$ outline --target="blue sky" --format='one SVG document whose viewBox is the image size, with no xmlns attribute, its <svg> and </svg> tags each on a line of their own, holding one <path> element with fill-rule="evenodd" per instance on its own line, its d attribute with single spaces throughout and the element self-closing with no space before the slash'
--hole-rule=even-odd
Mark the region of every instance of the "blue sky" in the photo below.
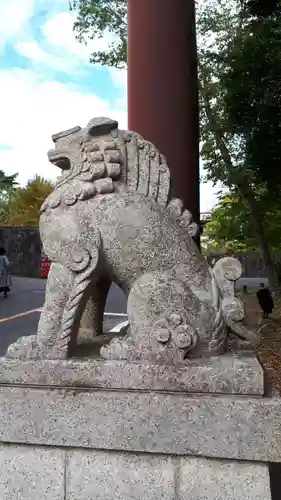
<svg viewBox="0 0 281 500">
<path fill-rule="evenodd" d="M 102 115 L 117 119 L 121 128 L 127 127 L 126 94 L 126 72 L 87 63 L 92 50 L 106 48 L 111 39 L 109 34 L 100 40 L 91 41 L 85 46 L 78 42 L 73 31 L 74 14 L 69 11 L 68 0 L 0 0 L 0 108 L 1 112 L 0 129 L 0 168 L 9 174 L 19 172 L 19 181 L 23 184 L 37 174 L 54 180 L 58 174 L 57 168 L 51 165 L 47 160 L 46 152 L 52 146 L 51 135 L 56 132 L 77 125 L 85 125 L 92 117 Z M 209 184 L 201 186 L 201 211 L 209 210 L 215 201 L 214 190 Z"/>
</svg>

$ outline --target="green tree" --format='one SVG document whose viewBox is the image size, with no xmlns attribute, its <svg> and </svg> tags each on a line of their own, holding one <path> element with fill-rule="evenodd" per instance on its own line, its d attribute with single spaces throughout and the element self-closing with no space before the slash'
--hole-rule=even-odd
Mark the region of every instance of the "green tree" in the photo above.
<svg viewBox="0 0 281 500">
<path fill-rule="evenodd" d="M 199 56 L 199 69 L 201 128 L 201 157 L 204 161 L 205 168 L 207 173 L 206 178 L 215 182 L 219 181 L 231 191 L 235 190 L 248 206 L 250 211 L 250 219 L 257 238 L 270 283 L 274 287 L 279 281 L 278 272 L 273 260 L 270 242 L 267 238 L 264 224 L 266 203 L 270 198 L 267 191 L 264 187 L 264 182 L 269 181 L 270 173 L 267 179 L 258 174 L 256 166 L 252 164 L 246 154 L 245 141 L 246 137 L 232 126 L 229 115 L 229 107 L 227 101 L 227 86 L 228 76 L 231 71 L 231 59 L 230 55 L 234 49 L 236 41 L 240 37 L 242 50 L 243 39 L 241 35 L 247 27 L 248 20 L 245 14 L 241 9 L 240 2 L 233 1 L 229 2 L 222 0 L 213 1 L 205 0 L 201 7 L 203 13 L 198 12 L 198 21 L 197 26 L 199 38 L 198 50 Z M 239 96 L 242 82 L 237 80 L 232 92 Z M 258 86 L 259 79 L 254 85 Z"/>
<path fill-rule="evenodd" d="M 241 4 L 245 11 L 254 16 L 263 17 L 270 15 L 275 12 L 280 11 L 281 6 L 280 5 L 280 0 L 241 0 Z"/>
<path fill-rule="evenodd" d="M 211 218 L 206 224 L 204 232 L 204 252 L 213 251 L 224 253 L 230 249 L 234 251 L 259 251 L 259 242 L 252 224 L 250 210 L 248 205 L 243 198 L 240 197 L 238 193 L 233 192 L 221 196 L 219 202 L 212 212 Z M 267 240 L 271 242 L 271 250 L 275 252 L 280 252 L 281 216 L 281 203 L 279 199 L 275 198 L 272 202 L 264 207 L 265 219 L 265 233 Z"/>
<path fill-rule="evenodd" d="M 5 175 L 5 173 L 0 169 L 0 226 L 5 224 L 9 208 L 9 203 L 15 189 L 18 184 L 16 180 L 18 174 L 9 175 Z"/>
<path fill-rule="evenodd" d="M 227 95 L 230 95 L 230 86 L 226 83 L 233 64 L 231 55 L 238 45 L 243 53 L 243 35 L 254 12 L 247 10 L 251 7 L 251 0 L 241 7 L 240 0 L 204 0 L 197 3 L 197 25 L 199 72 L 201 147 L 200 154 L 204 164 L 206 174 L 205 178 L 215 183 L 220 182 L 231 191 L 235 191 L 248 207 L 250 217 L 268 274 L 272 286 L 278 282 L 278 274 L 271 255 L 270 243 L 267 239 L 264 224 L 264 208 L 269 197 L 264 185 L 268 179 L 259 175 L 256 167 L 246 153 L 245 138 L 244 133 L 234 128 L 229 116 L 230 108 L 227 101 Z M 74 28 L 80 41 L 85 42 L 87 38 L 101 37 L 108 31 L 115 35 L 115 39 L 105 52 L 95 52 L 90 61 L 120 67 L 126 66 L 127 42 L 127 25 L 126 12 L 127 2 L 123 0 L 73 0 L 70 7 L 76 10 L 78 16 Z M 237 80 L 231 90 L 239 95 L 241 83 Z M 247 53 L 243 63 L 247 68 Z M 262 74 L 253 86 L 258 86 Z M 262 2 L 253 0 L 252 5 Z"/>
<path fill-rule="evenodd" d="M 245 15 L 245 22 L 243 28 L 236 36 L 228 57 L 229 68 L 223 78 L 222 82 L 226 90 L 225 100 L 230 129 L 243 141 L 244 161 L 250 168 L 253 181 L 257 184 L 265 182 L 272 193 L 277 194 L 281 185 L 281 171 L 280 167 L 281 157 L 281 96 L 280 92 L 281 62 L 280 56 L 281 50 L 281 22 L 280 11 L 275 9 L 265 17 L 254 17 L 250 14 Z"/>
<path fill-rule="evenodd" d="M 6 195 L 6 193 L 15 188 L 18 184 L 16 180 L 18 174 L 9 175 L 5 175 L 4 171 L 0 170 L 0 198 Z"/>
<path fill-rule="evenodd" d="M 87 43 L 87 39 L 102 38 L 106 32 L 113 35 L 113 39 L 109 44 L 107 51 L 97 51 L 92 54 L 90 58 L 90 62 L 95 63 L 99 63 L 119 68 L 125 68 L 127 59 L 127 0 L 70 0 L 70 9 L 76 11 L 77 15 L 77 19 L 74 25 L 78 40 L 83 43 Z"/>
<path fill-rule="evenodd" d="M 18 187 L 13 193 L 9 200 L 5 220 L 5 226 L 19 226 L 38 227 L 40 214 L 40 208 L 43 202 L 52 191 L 54 189 L 54 185 L 50 181 L 46 180 L 39 176 L 35 176 L 34 179 L 30 180 L 25 187 Z"/>
<path fill-rule="evenodd" d="M 281 155 L 281 131 L 280 127 L 281 113 L 280 81 L 281 77 L 281 65 L 280 61 L 281 43 L 281 32 L 280 5 L 276 2 L 268 2 L 266 6 L 259 1 L 254 0 L 244 3 L 239 15 L 243 21 L 236 32 L 227 54 L 226 69 L 220 80 L 224 90 L 224 105 L 226 112 L 228 129 L 240 144 L 240 152 L 242 160 L 242 174 L 237 185 L 251 209 L 251 217 L 261 248 L 264 262 L 267 267 L 270 280 L 272 285 L 278 281 L 278 275 L 271 256 L 272 242 L 267 238 L 266 211 L 272 204 L 272 199 L 278 195 L 281 185 L 281 173 L 280 169 Z M 260 185 L 264 187 L 263 196 L 259 196 Z"/>
</svg>

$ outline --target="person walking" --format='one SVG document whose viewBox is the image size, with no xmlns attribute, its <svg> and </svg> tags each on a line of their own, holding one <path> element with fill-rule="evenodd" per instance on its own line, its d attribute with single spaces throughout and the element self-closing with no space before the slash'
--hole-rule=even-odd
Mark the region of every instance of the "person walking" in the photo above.
<svg viewBox="0 0 281 500">
<path fill-rule="evenodd" d="M 274 308 L 274 304 L 272 296 L 269 289 L 265 287 L 264 283 L 260 283 L 260 288 L 257 292 L 256 295 L 260 306 L 263 312 L 263 317 L 268 319 L 268 315 L 272 313 Z"/>
<path fill-rule="evenodd" d="M 6 252 L 4 247 L 0 247 L 0 293 L 4 292 L 4 298 L 8 298 L 8 292 L 10 292 L 10 286 L 11 282 L 10 278 L 9 269 L 10 263 L 6 255 Z"/>
</svg>

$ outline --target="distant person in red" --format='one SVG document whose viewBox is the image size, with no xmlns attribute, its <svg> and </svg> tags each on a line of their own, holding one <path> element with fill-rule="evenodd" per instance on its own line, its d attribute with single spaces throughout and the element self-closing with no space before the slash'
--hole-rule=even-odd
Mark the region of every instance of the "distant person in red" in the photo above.
<svg viewBox="0 0 281 500">
<path fill-rule="evenodd" d="M 6 255 L 6 252 L 4 247 L 0 247 L 0 293 L 4 292 L 4 298 L 8 298 L 8 292 L 10 292 L 11 279 L 10 278 L 9 269 L 10 263 Z"/>
<path fill-rule="evenodd" d="M 48 277 L 49 269 L 50 269 L 51 261 L 47 258 L 49 257 L 45 256 L 41 263 L 41 277 L 45 279 Z"/>
<path fill-rule="evenodd" d="M 260 283 L 260 288 L 257 293 L 257 298 L 260 306 L 263 312 L 263 318 L 267 318 L 269 314 L 271 314 L 274 308 L 274 304 L 272 296 L 269 289 L 264 286 L 264 283 Z"/>
</svg>

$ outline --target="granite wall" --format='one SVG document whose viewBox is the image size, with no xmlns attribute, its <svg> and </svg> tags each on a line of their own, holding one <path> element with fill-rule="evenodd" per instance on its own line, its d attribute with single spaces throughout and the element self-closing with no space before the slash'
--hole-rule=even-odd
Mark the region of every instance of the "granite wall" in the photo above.
<svg viewBox="0 0 281 500">
<path fill-rule="evenodd" d="M 40 277 L 41 250 L 42 246 L 38 228 L 10 227 L 2 227 L 0 230 L 0 246 L 4 246 L 6 249 L 8 257 L 11 263 L 11 270 L 12 274 L 28 277 Z"/>
</svg>

